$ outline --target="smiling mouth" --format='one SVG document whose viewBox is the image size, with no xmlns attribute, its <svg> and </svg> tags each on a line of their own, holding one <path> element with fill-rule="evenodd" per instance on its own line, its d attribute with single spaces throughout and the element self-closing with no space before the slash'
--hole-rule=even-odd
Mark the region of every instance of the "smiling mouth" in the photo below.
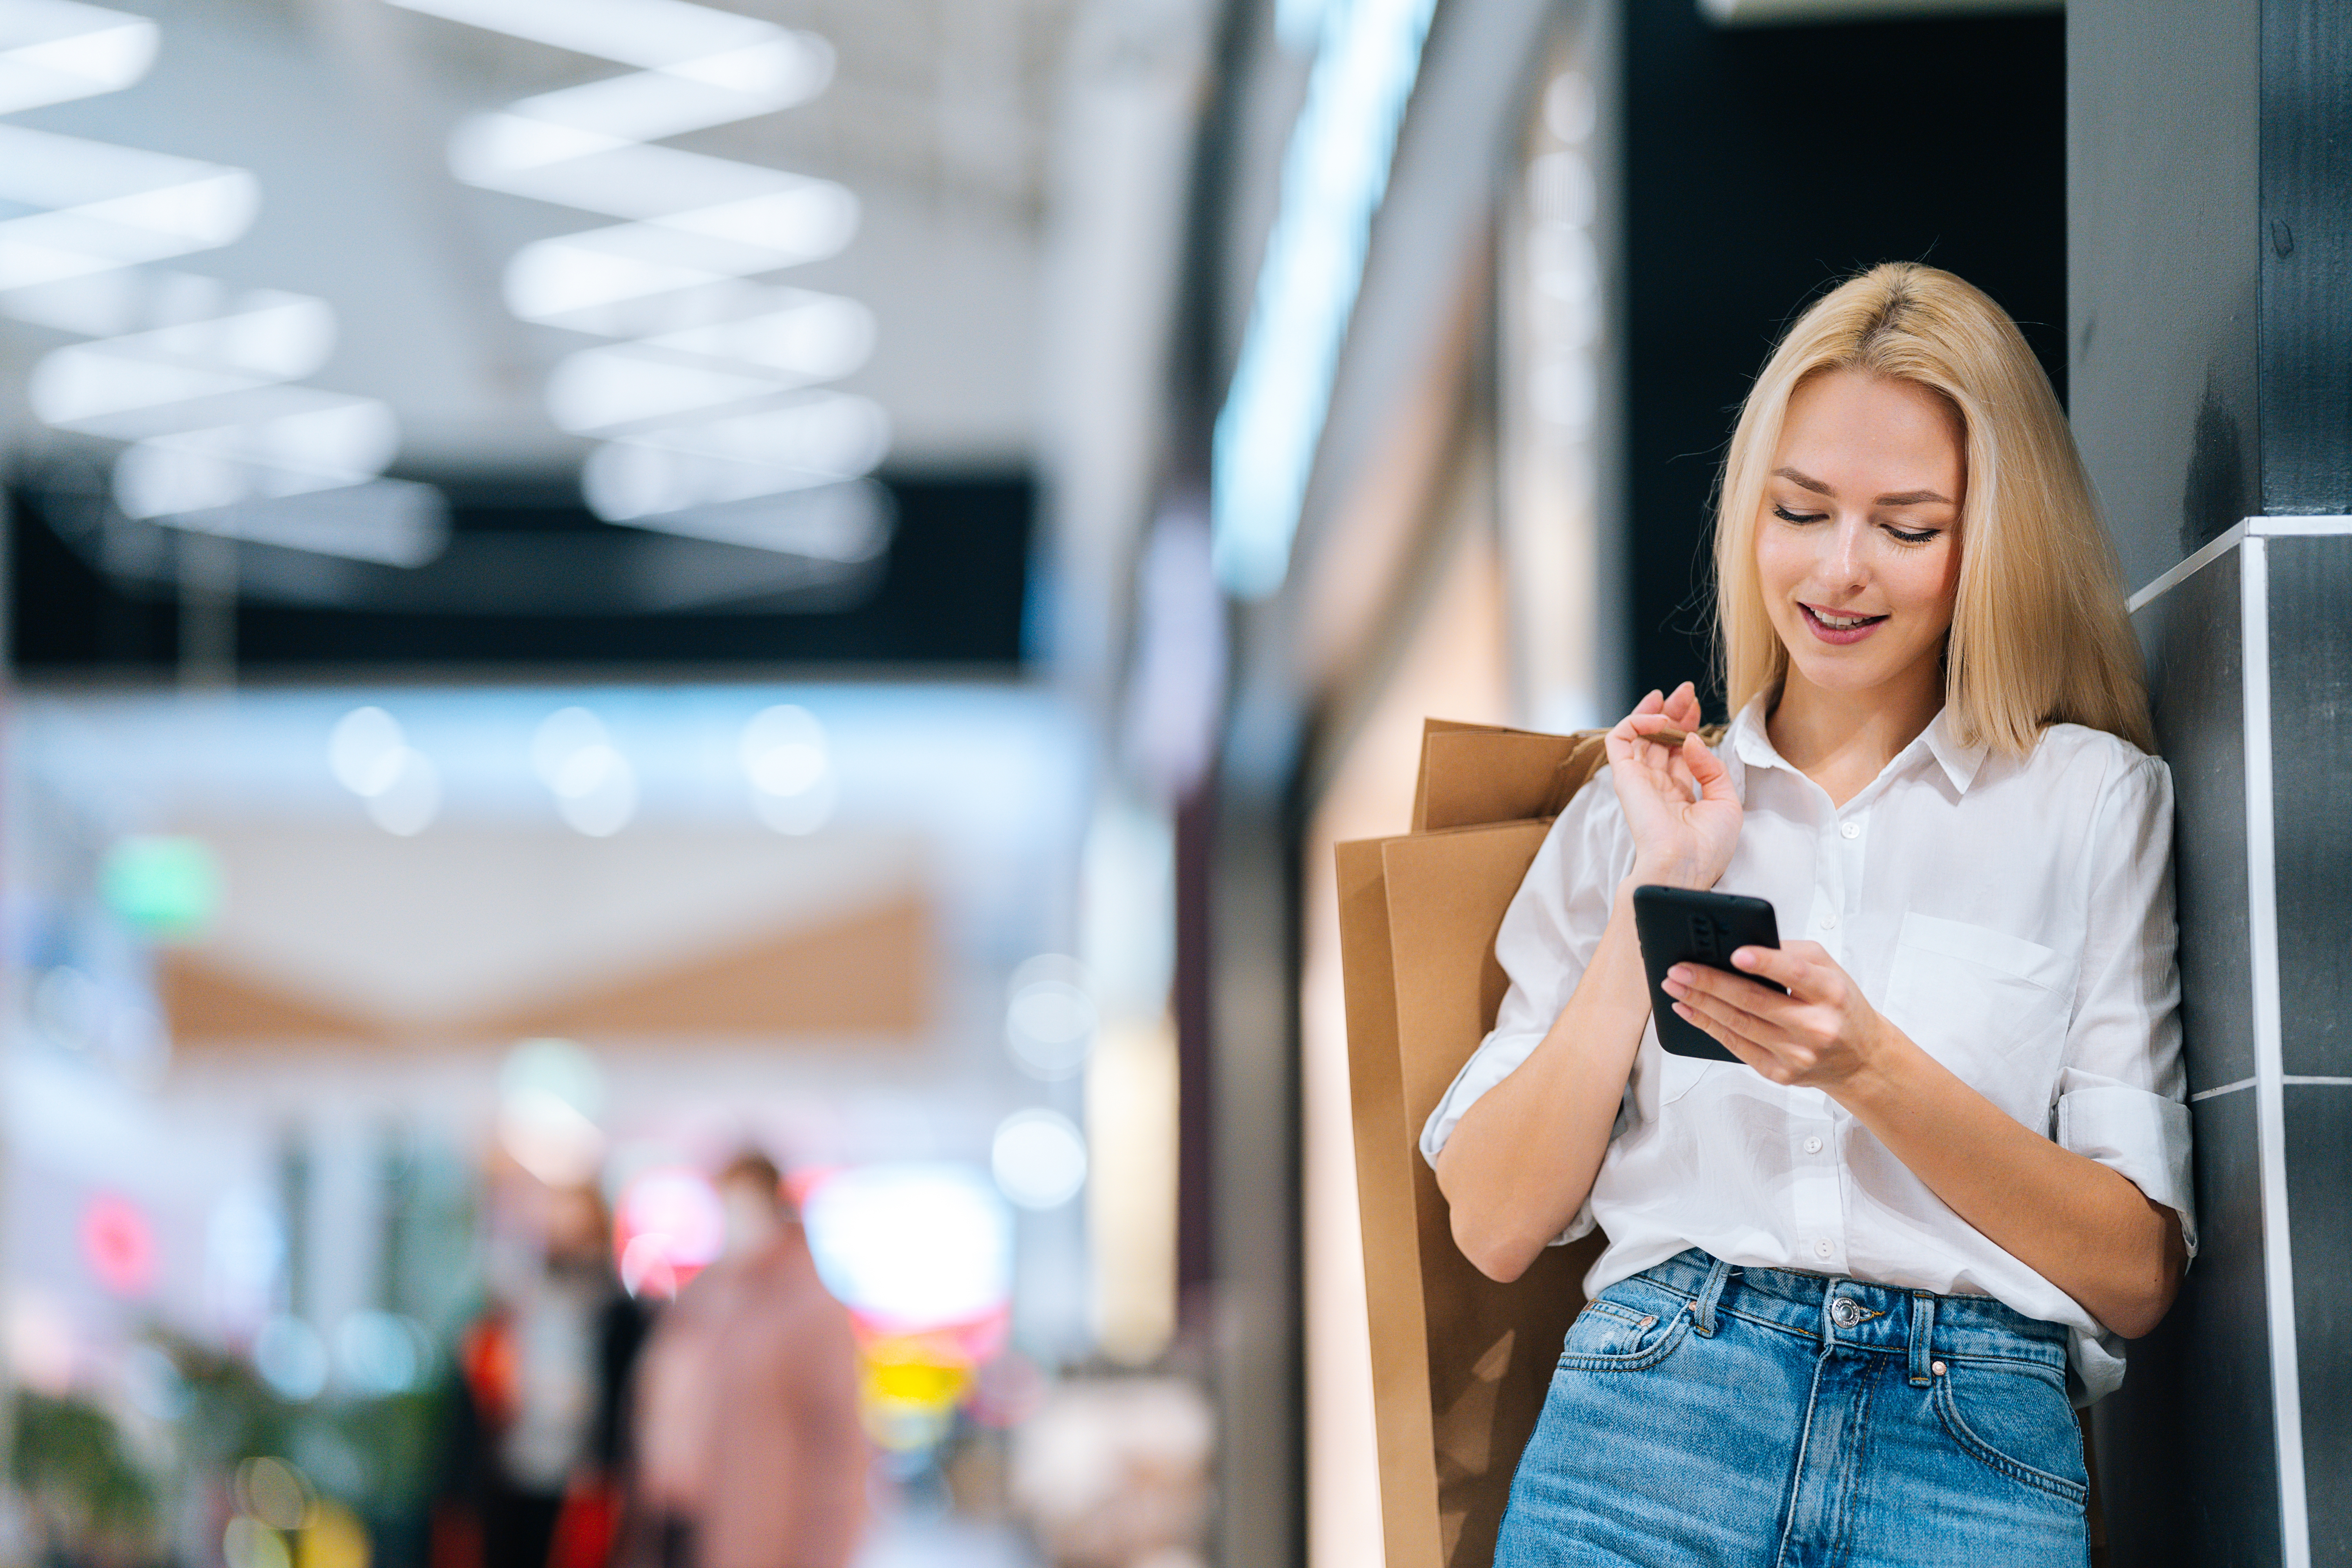
<svg viewBox="0 0 2352 1568">
<path fill-rule="evenodd" d="M 1800 602 L 1800 606 L 1807 617 L 1816 625 L 1832 632 L 1853 632 L 1888 619 L 1886 615 L 1853 616 L 1833 614 Z"/>
</svg>

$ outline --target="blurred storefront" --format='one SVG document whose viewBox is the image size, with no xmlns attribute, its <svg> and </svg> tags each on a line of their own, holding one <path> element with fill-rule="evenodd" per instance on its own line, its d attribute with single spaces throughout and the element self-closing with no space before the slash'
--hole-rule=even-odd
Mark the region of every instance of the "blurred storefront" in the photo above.
<svg viewBox="0 0 2352 1568">
<path fill-rule="evenodd" d="M 1190 147 L 1196 57 L 1180 15 L 1160 119 L 1132 113 L 1137 19 L 1059 0 L 887 6 L 339 1 L 280 7 L 0 3 L 0 407 L 7 434 L 5 1325 L 17 1423 L 1 1559 L 242 1568 L 573 1568 L 689 1558 L 645 1479 L 637 1346 L 745 1244 L 720 1173 L 765 1155 L 847 1331 L 858 1423 L 838 1518 L 867 1517 L 860 1563 L 1121 1563 L 1200 1549 L 1215 1437 L 1196 1352 L 1178 1337 L 1171 798 L 1120 760 L 1103 692 L 1056 677 L 1074 507 L 1047 500 L 1067 419 L 1049 395 L 1067 332 L 1051 279 L 1141 243 L 1175 276 L 1174 201 L 1102 219 L 1063 193 L 1129 176 L 1061 155 L 1065 116 L 1126 112 L 1138 157 Z M 1150 334 L 1076 376 L 1137 379 Z"/>
</svg>

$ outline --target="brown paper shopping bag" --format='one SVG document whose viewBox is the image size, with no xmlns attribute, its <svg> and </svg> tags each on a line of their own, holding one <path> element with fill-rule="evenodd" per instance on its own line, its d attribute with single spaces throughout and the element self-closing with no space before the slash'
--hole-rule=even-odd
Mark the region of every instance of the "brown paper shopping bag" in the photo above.
<svg viewBox="0 0 2352 1568">
<path fill-rule="evenodd" d="M 1495 932 L 1555 814 L 1605 761 L 1597 732 L 1561 736 L 1430 721 L 1411 835 L 1337 847 L 1355 1149 L 1368 1286 L 1387 1568 L 1469 1568 L 1490 1561 L 1514 1467 L 1537 1418 L 1565 1330 L 1583 1303 L 1579 1280 L 1603 1241 L 1598 1235 L 1546 1254 L 1508 1287 L 1482 1277 L 1454 1247 L 1444 1201 L 1416 1145 L 1420 1129 L 1456 1072 L 1491 1027 L 1507 983 L 1493 952 Z"/>
</svg>

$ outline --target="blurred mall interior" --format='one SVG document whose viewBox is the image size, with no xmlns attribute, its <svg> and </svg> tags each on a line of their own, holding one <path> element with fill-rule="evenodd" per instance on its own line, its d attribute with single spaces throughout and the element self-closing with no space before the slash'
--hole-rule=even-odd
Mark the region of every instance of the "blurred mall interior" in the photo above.
<svg viewBox="0 0 2352 1568">
<path fill-rule="evenodd" d="M 2183 789 L 2184 909 L 2245 940 L 2252 769 L 2255 650 L 2308 639 L 2326 731 L 2274 805 L 2319 833 L 2332 758 L 2352 755 L 2332 531 L 2352 503 L 2352 18 L 2325 0 L 0 0 L 0 479 L 5 479 L 5 1045 L 0 1047 L 0 1348 L 13 1397 L 0 1568 L 589 1568 L 692 1562 L 653 1482 L 664 1405 L 807 1385 L 764 1438 L 855 1471 L 823 1528 L 801 1513 L 776 1568 L 1356 1568 L 1385 1553 L 1332 846 L 1405 831 L 1426 717 L 1573 731 L 1708 668 L 1704 555 L 1717 463 L 1748 379 L 1799 305 L 1860 265 L 1925 258 L 1983 287 L 2017 318 L 2074 415 L 2136 588 L 2233 552 L 2247 586 L 2144 616 L 2167 731 L 2223 783 Z M 2140 1382 L 2097 1419 L 2113 1562 L 2352 1563 L 2352 1347 L 2334 1279 L 2352 1267 L 2339 1166 L 2352 1072 L 2329 1000 L 2279 1003 L 2274 909 L 2268 1001 L 2242 952 L 2254 1065 L 2192 1055 L 2210 1244 Z M 700 1272 L 792 1305 L 690 1320 Z M 2247 616 L 2222 684 L 2179 679 Z"/>
</svg>

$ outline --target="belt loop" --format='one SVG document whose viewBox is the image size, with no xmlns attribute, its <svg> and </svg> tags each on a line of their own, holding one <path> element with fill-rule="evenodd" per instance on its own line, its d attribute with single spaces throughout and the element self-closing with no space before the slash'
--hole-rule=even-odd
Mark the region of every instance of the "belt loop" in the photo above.
<svg viewBox="0 0 2352 1568">
<path fill-rule="evenodd" d="M 1909 1340 L 1909 1383 L 1915 1386 L 1930 1386 L 1933 1382 L 1930 1371 L 1935 1304 L 1933 1292 L 1914 1289 L 1911 1293 Z"/>
<path fill-rule="evenodd" d="M 1711 1337 L 1715 1331 L 1715 1310 L 1727 1282 L 1732 1266 L 1721 1258 L 1711 1258 L 1711 1267 L 1694 1306 L 1694 1322 L 1696 1331 L 1703 1336 Z"/>
</svg>

